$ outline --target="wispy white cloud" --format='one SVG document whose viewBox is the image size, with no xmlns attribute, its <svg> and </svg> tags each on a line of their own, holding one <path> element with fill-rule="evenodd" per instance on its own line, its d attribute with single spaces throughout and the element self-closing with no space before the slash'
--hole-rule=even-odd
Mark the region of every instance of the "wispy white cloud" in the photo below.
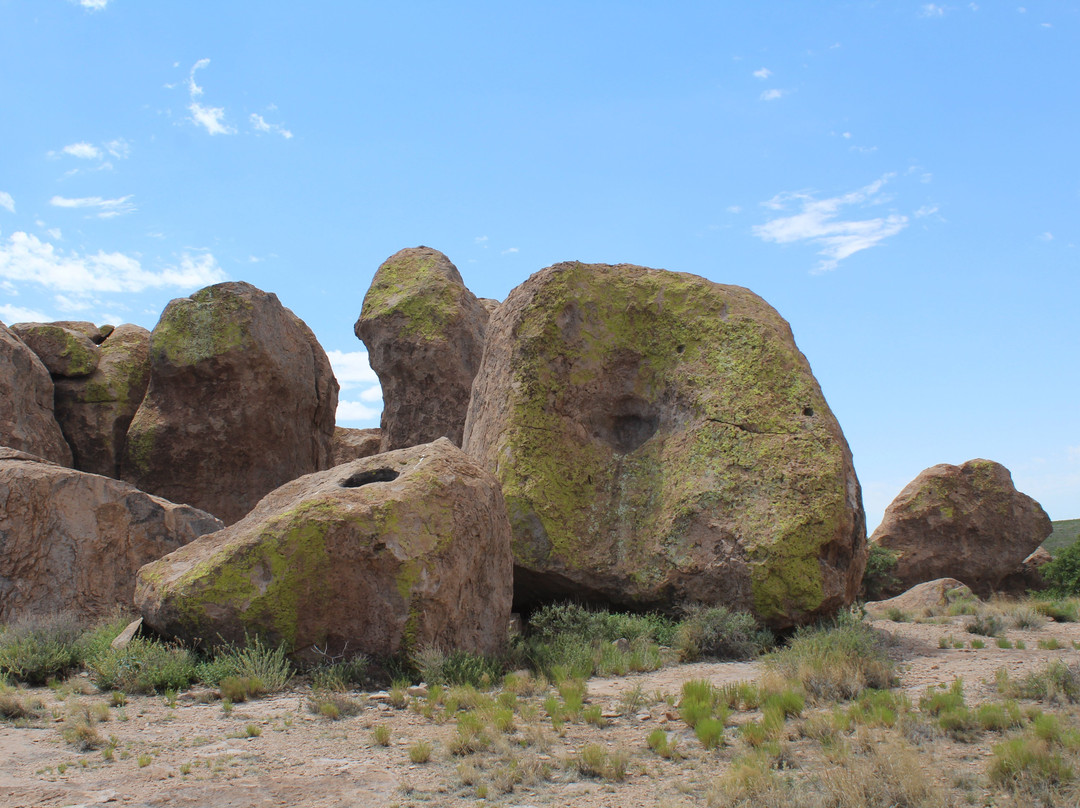
<svg viewBox="0 0 1080 808">
<path fill-rule="evenodd" d="M 849 207 L 862 207 L 881 203 L 880 191 L 893 175 L 889 174 L 864 187 L 843 195 L 819 200 L 808 192 L 782 192 L 763 205 L 771 211 L 785 211 L 796 205 L 799 211 L 791 215 L 779 216 L 753 228 L 753 233 L 764 241 L 781 244 L 805 241 L 820 247 L 818 252 L 823 258 L 814 271 L 823 272 L 835 269 L 841 261 L 858 252 L 880 244 L 885 239 L 902 231 L 908 225 L 908 216 L 895 214 L 869 219 L 840 219 L 841 209 Z"/>
<path fill-rule="evenodd" d="M 103 156 L 101 150 L 87 142 L 79 142 L 65 146 L 62 150 L 63 153 L 81 159 L 86 159 L 99 160 Z"/>
<path fill-rule="evenodd" d="M 28 233 L 17 231 L 4 242 L 0 242 L 0 277 L 8 281 L 38 284 L 54 293 L 83 296 L 98 293 L 136 293 L 151 289 L 173 288 L 182 289 L 195 289 L 226 280 L 226 276 L 211 253 L 183 253 L 176 262 L 153 269 L 145 268 L 138 257 L 117 252 L 89 254 L 63 250 Z"/>
<path fill-rule="evenodd" d="M 935 205 L 923 205 L 913 213 L 915 218 L 922 218 L 938 213 L 939 207 Z"/>
<path fill-rule="evenodd" d="M 731 205 L 726 208 L 727 213 L 737 214 L 742 212 L 742 207 L 739 205 Z"/>
<path fill-rule="evenodd" d="M 60 196 L 53 196 L 49 203 L 56 207 L 75 209 L 84 208 L 92 208 L 98 211 L 95 215 L 99 218 L 112 218 L 130 213 L 138 209 L 130 200 L 134 195 L 129 195 L 114 199 L 106 199 L 98 196 L 79 198 L 68 198 Z"/>
<path fill-rule="evenodd" d="M 280 125 L 268 123 L 260 114 L 252 113 L 249 119 L 253 128 L 259 132 L 274 133 L 279 134 L 286 139 L 292 139 L 293 133 Z"/>
<path fill-rule="evenodd" d="M 5 209 L 12 213 L 15 213 L 15 203 L 13 198 L 10 193 L 0 191 L 0 207 Z"/>
<path fill-rule="evenodd" d="M 1053 234 L 1048 231 L 1039 235 L 1039 239 L 1046 242 L 1052 241 L 1054 238 Z"/>
<path fill-rule="evenodd" d="M 336 419 L 338 423 L 351 421 L 370 421 L 379 417 L 381 411 L 368 406 L 362 402 L 339 399 L 336 415 Z"/>
<path fill-rule="evenodd" d="M 326 352 L 342 391 L 379 384 L 378 376 L 370 366 L 368 353 L 364 351 L 345 352 L 338 350 L 332 350 Z"/>
<path fill-rule="evenodd" d="M 763 80 L 768 78 L 773 75 L 772 71 L 767 68 L 763 67 L 755 71 L 753 71 L 752 75 L 757 78 Z"/>
<path fill-rule="evenodd" d="M 130 153 L 130 146 L 124 138 L 118 138 L 113 140 L 109 141 L 104 144 L 105 149 L 113 156 L 119 159 L 126 159 Z"/>
<path fill-rule="evenodd" d="M 939 17 L 944 16 L 945 10 L 943 7 L 933 3 L 928 3 L 921 6 L 920 12 L 920 16 L 925 17 Z"/>
<path fill-rule="evenodd" d="M 196 99 L 201 97 L 204 93 L 204 89 L 195 82 L 195 75 L 197 71 L 206 67 L 211 63 L 209 57 L 197 61 L 191 68 L 187 82 L 190 102 L 188 109 L 191 114 L 191 120 L 198 125 L 204 127 L 210 135 L 223 134 L 236 134 L 236 129 L 224 123 L 225 113 L 224 107 L 211 107 L 200 104 Z"/>
<path fill-rule="evenodd" d="M 489 239 L 489 237 L 485 235 L 481 236 L 474 237 L 474 243 L 482 247 L 487 248 Z"/>
<path fill-rule="evenodd" d="M 78 0 L 79 5 L 85 9 L 96 12 L 103 10 L 107 7 L 109 0 Z"/>
<path fill-rule="evenodd" d="M 12 305 L 8 304 L 0 305 L 0 320 L 6 324 L 25 322 L 50 322 L 54 319 L 43 313 L 36 310 Z"/>
<path fill-rule="evenodd" d="M 876 152 L 879 148 L 876 146 L 871 146 L 853 145 L 849 147 L 850 151 L 863 154 L 867 154 Z"/>
<path fill-rule="evenodd" d="M 784 90 L 774 88 L 762 92 L 759 100 L 768 101 L 778 100 L 788 92 Z"/>
<path fill-rule="evenodd" d="M 503 255 L 514 254 L 519 252 L 519 248 L 515 247 L 511 247 L 500 252 Z"/>
</svg>

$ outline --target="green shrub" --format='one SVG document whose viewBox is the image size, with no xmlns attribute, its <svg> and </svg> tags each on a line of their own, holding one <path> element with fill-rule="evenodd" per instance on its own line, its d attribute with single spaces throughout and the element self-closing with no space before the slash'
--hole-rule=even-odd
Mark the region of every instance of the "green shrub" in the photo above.
<svg viewBox="0 0 1080 808">
<path fill-rule="evenodd" d="M 811 699 L 822 701 L 852 699 L 868 688 L 884 689 L 891 686 L 894 678 L 893 665 L 885 650 L 885 641 L 879 633 L 849 614 L 842 613 L 833 623 L 797 629 L 787 647 L 768 653 L 763 660 L 764 666 L 800 686 Z"/>
<path fill-rule="evenodd" d="M 695 606 L 689 608 L 685 617 L 678 626 L 675 637 L 675 644 L 681 660 L 689 662 L 705 658 L 712 659 L 748 659 L 758 656 L 774 644 L 774 639 L 770 631 L 759 626 L 752 615 L 742 612 L 734 612 L 722 606 L 707 607 Z"/>
<path fill-rule="evenodd" d="M 1061 597 L 1080 595 L 1080 539 L 1058 551 L 1051 561 L 1041 567 L 1040 572 L 1047 585 L 1048 590 Z"/>
<path fill-rule="evenodd" d="M 343 692 L 355 687 L 363 685 L 366 681 L 369 664 L 368 658 L 361 654 L 349 660 L 340 660 L 321 665 L 310 671 L 313 690 Z"/>
<path fill-rule="evenodd" d="M 34 685 L 43 684 L 51 678 L 62 677 L 81 664 L 83 653 L 81 642 L 83 628 L 77 618 L 67 612 L 54 615 L 35 615 L 22 618 L 7 627 L 0 636 L 0 673 L 12 679 Z"/>
<path fill-rule="evenodd" d="M 1059 598 L 1061 599 L 1039 600 L 1033 602 L 1033 608 L 1040 614 L 1056 622 L 1078 622 L 1080 618 L 1080 607 L 1076 598 Z"/>
<path fill-rule="evenodd" d="M 218 685 L 223 677 L 244 678 L 262 683 L 260 693 L 275 693 L 285 689 L 291 681 L 294 671 L 293 666 L 287 658 L 284 644 L 273 648 L 257 636 L 246 638 L 243 645 L 226 645 L 216 649 L 213 661 L 208 665 L 200 665 L 197 671 L 202 681 L 212 685 Z"/>
<path fill-rule="evenodd" d="M 1011 679 L 1003 668 L 997 671 L 996 682 L 999 692 L 1008 697 L 1037 700 L 1061 704 L 1074 704 L 1080 702 L 1080 663 L 1067 664 L 1061 659 L 1049 660 L 1043 670 L 1033 672 L 1018 680 Z"/>
<path fill-rule="evenodd" d="M 362 709 L 360 703 L 353 699 L 349 698 L 339 691 L 324 690 L 315 692 L 308 698 L 308 708 L 311 713 L 332 720 L 337 720 L 343 717 L 358 715 Z"/>
<path fill-rule="evenodd" d="M 981 610 L 975 615 L 973 620 L 964 627 L 968 633 L 991 637 L 995 637 L 1001 634 L 1005 628 L 1005 622 L 1001 615 L 995 613 L 988 610 Z"/>
<path fill-rule="evenodd" d="M 219 687 L 222 698 L 235 703 L 240 703 L 257 696 L 262 692 L 262 683 L 258 680 L 247 677 L 226 677 L 220 680 Z"/>
<path fill-rule="evenodd" d="M 659 756 L 669 759 L 674 759 L 678 757 L 677 747 L 678 741 L 676 735 L 670 735 L 663 729 L 658 728 L 650 732 L 646 740 L 648 747 Z"/>
<path fill-rule="evenodd" d="M 705 749 L 712 750 L 723 743 L 724 725 L 724 721 L 714 718 L 705 718 L 697 722 L 694 728 L 695 734 Z"/>
<path fill-rule="evenodd" d="M 105 690 L 121 690 L 127 693 L 151 693 L 185 689 L 195 678 L 196 663 L 194 655 L 184 648 L 137 636 L 124 649 L 109 648 L 88 660 L 87 665 L 91 678 L 98 687 Z"/>
<path fill-rule="evenodd" d="M 1020 736 L 995 745 L 992 750 L 993 756 L 989 768 L 989 776 L 992 783 L 1014 791 L 1031 790 L 1043 785 L 1053 785 L 1073 780 L 1074 772 L 1058 752 L 1053 751 L 1050 745 L 1044 740 L 1027 736 Z"/>
<path fill-rule="evenodd" d="M 876 543 L 870 543 L 867 563 L 862 582 L 862 594 L 863 600 L 874 601 L 882 599 L 892 590 L 900 586 L 901 582 L 894 574 L 898 561 L 898 557 L 895 551 Z"/>
</svg>

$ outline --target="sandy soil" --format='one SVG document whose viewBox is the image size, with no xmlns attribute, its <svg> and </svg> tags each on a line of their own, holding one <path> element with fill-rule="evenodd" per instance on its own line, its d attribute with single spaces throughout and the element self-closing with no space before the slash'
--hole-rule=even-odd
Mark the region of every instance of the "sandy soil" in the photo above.
<svg viewBox="0 0 1080 808">
<path fill-rule="evenodd" d="M 35 689 L 48 708 L 44 719 L 25 727 L 0 722 L 0 806 L 221 806 L 451 806 L 483 804 L 514 806 L 703 806 L 708 785 L 745 749 L 732 729 L 725 748 L 707 753 L 661 696 L 677 694 L 683 681 L 704 678 L 719 684 L 759 677 L 759 663 L 717 663 L 671 666 L 652 673 L 590 680 L 587 703 L 600 705 L 610 721 L 605 728 L 569 721 L 558 735 L 540 708 L 542 695 L 524 700 L 516 731 L 497 741 L 493 751 L 462 759 L 449 753 L 455 721 L 434 721 L 411 709 L 396 710 L 361 693 L 349 694 L 363 705 L 359 715 L 334 722 L 310 713 L 306 687 L 236 706 L 227 714 L 210 693 L 183 693 L 171 707 L 162 697 L 131 697 L 123 708 L 110 707 L 108 720 L 98 725 L 99 734 L 114 741 L 113 760 L 106 760 L 100 751 L 81 753 L 62 738 L 63 718 L 73 703 L 108 703 L 108 695 L 96 692 L 85 678 L 73 680 L 74 692 Z M 994 673 L 1002 666 L 1015 676 L 1040 669 L 1053 657 L 1080 663 L 1080 624 L 1050 624 L 1038 630 L 1008 630 L 1008 639 L 1024 641 L 1026 650 L 1001 649 L 989 638 L 984 649 L 972 649 L 961 617 L 941 624 L 874 623 L 896 639 L 891 651 L 900 664 L 900 685 L 916 702 L 928 685 L 948 684 L 961 677 L 970 703 L 995 698 Z M 940 736 L 928 739 L 919 752 L 936 763 L 930 771 L 948 789 L 963 787 L 976 796 L 991 746 L 1001 738 L 993 735 L 973 743 L 957 743 Z M 583 777 L 572 764 L 587 742 L 627 751 L 630 761 L 627 778 L 621 783 Z M 645 736 L 659 726 L 678 738 L 685 757 L 679 761 L 664 760 L 647 749 Z M 792 731 L 792 765 L 815 765 L 813 756 Z M 410 763 L 409 748 L 420 740 L 433 744 L 431 762 Z M 545 772 L 544 776 L 524 776 L 509 794 L 499 787 L 513 772 Z M 390 728 L 389 746 L 375 744 L 372 729 L 379 724 Z M 1058 650 L 1039 649 L 1039 641 L 1054 638 L 1064 647 Z M 624 703 L 635 692 L 645 703 L 628 712 Z M 752 713 L 734 715 L 735 724 L 754 718 Z M 948 649 L 938 647 L 942 636 L 950 641 Z M 951 648 L 952 640 L 965 643 L 962 649 Z"/>
</svg>

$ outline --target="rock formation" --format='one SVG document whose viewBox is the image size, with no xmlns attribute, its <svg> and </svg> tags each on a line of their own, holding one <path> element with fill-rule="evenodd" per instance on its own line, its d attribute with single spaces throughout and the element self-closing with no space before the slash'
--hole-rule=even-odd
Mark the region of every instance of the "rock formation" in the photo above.
<svg viewBox="0 0 1080 808">
<path fill-rule="evenodd" d="M 54 414 L 54 387 L 48 370 L 35 353 L 10 329 L 0 322 L 0 445 L 23 451 L 69 467 L 72 461 L 71 450 L 65 441 Z"/>
<path fill-rule="evenodd" d="M 897 590 L 901 591 L 924 581 L 947 577 L 961 580 L 980 596 L 990 595 L 1053 531 L 1050 520 L 1037 501 L 1015 490 L 1009 470 L 990 460 L 974 459 L 959 466 L 940 464 L 925 470 L 906 486 L 886 510 L 882 522 L 869 540 L 894 551 L 899 559 L 893 575 L 900 581 Z"/>
<path fill-rule="evenodd" d="M 137 569 L 205 533 L 221 529 L 221 523 L 207 513 L 142 493 L 127 483 L 58 466 L 28 454 L 0 448 L 0 600 L 0 623 L 27 616 L 69 611 L 89 621 L 105 617 L 118 606 L 131 607 Z"/>
<path fill-rule="evenodd" d="M 315 647 L 326 653 L 358 652 L 386 656 L 431 645 L 483 653 L 498 653 L 506 640 L 512 593 L 510 530 L 501 493 L 495 479 L 444 438 L 434 443 L 363 459 L 297 479 L 270 493 L 243 521 L 190 544 L 141 570 L 135 600 L 148 626 L 164 634 L 191 641 L 195 637 L 242 641 L 247 633 L 286 643 L 298 656 L 311 655 Z"/>
<path fill-rule="evenodd" d="M 336 427 L 334 431 L 331 449 L 330 467 L 381 453 L 382 434 L 380 429 L 356 429 L 340 427 Z"/>
<path fill-rule="evenodd" d="M 444 254 L 425 246 L 399 251 L 380 266 L 367 293 L 354 331 L 367 347 L 371 367 L 376 371 L 382 385 L 384 406 L 381 421 L 384 451 L 422 444 L 446 436 L 459 447 L 471 388 L 483 351 L 488 309 L 465 286 L 457 269 Z"/>
<path fill-rule="evenodd" d="M 910 618 L 923 618 L 942 611 L 954 602 L 962 600 L 975 600 L 976 597 L 969 587 L 954 578 L 943 578 L 921 583 L 894 597 L 884 600 L 865 603 L 865 610 L 872 619 L 881 619 L 887 617 L 890 611 L 896 610 Z"/>
<path fill-rule="evenodd" d="M 475 380 L 464 435 L 464 448 L 500 479 L 514 533 L 515 593 L 519 605 L 572 596 L 623 606 L 669 606 L 683 602 L 717 603 L 752 611 L 776 628 L 802 623 L 854 600 L 866 561 L 865 523 L 859 487 L 846 441 L 786 323 L 768 304 L 746 289 L 713 283 L 697 276 L 638 267 L 564 263 L 535 273 L 499 306 L 489 322 L 484 360 Z"/>
<path fill-rule="evenodd" d="M 274 296 L 245 283 L 231 282 L 208 287 L 189 297 L 170 301 L 150 337 L 150 377 L 148 390 L 128 430 L 121 467 L 122 476 L 144 490 L 212 512 L 229 524 L 241 518 L 268 492 L 290 480 L 329 465 L 338 387 L 328 360 L 309 328 Z"/>
</svg>

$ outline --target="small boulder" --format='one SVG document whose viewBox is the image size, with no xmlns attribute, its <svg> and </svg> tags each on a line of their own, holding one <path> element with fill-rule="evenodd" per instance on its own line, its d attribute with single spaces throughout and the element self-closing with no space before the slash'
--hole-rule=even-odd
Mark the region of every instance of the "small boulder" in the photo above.
<svg viewBox="0 0 1080 808">
<path fill-rule="evenodd" d="M 500 479 L 514 531 L 515 595 L 519 607 L 570 597 L 634 608 L 667 608 L 692 601 L 751 611 L 779 629 L 831 613 L 855 599 L 866 561 L 865 523 L 860 491 L 847 442 L 786 322 L 767 303 L 746 289 L 718 284 L 697 276 L 636 266 L 566 263 L 543 269 L 511 292 L 489 321 L 485 353 L 473 389 L 464 435 L 465 449 Z"/>
<path fill-rule="evenodd" d="M 434 443 L 358 460 L 294 480 L 269 494 L 241 521 L 142 568 L 135 600 L 148 626 L 162 634 L 188 640 L 207 637 L 240 642 L 247 635 L 261 635 L 273 643 L 283 643 L 299 657 L 360 652 L 382 657 L 410 652 L 429 645 L 488 654 L 500 652 L 506 640 L 512 593 L 510 530 L 501 493 L 495 479 L 444 438 Z"/>
<path fill-rule="evenodd" d="M 117 606 L 131 607 L 138 568 L 174 550 L 202 534 L 220 529 L 223 525 L 211 515 L 143 493 L 127 483 L 66 468 L 8 449 L 0 450 L 0 554 L 0 622 L 9 622 L 22 617 L 68 611 L 90 622 L 108 616 Z"/>
<path fill-rule="evenodd" d="M 340 427 L 335 427 L 331 449 L 331 467 L 355 460 L 364 458 L 377 454 L 381 451 L 382 435 L 380 429 L 356 429 Z"/>
<path fill-rule="evenodd" d="M 126 324 L 112 329 L 100 344 L 100 359 L 91 375 L 54 379 L 56 417 L 72 450 L 74 466 L 79 470 L 114 477 L 120 477 L 120 463 L 128 429 L 143 399 L 149 380 L 149 354 L 150 332 L 136 325 Z"/>
<path fill-rule="evenodd" d="M 942 578 L 919 584 L 901 594 L 886 600 L 867 602 L 864 607 L 868 615 L 873 619 L 883 619 L 894 609 L 911 618 L 926 617 L 945 609 L 954 602 L 960 600 L 973 600 L 977 598 L 968 586 L 953 578 Z"/>
<path fill-rule="evenodd" d="M 368 349 L 370 363 L 380 379 L 383 391 L 382 432 L 382 452 L 427 443 L 444 436 L 460 447 L 471 387 L 482 356 L 489 311 L 465 286 L 456 267 L 441 252 L 424 246 L 400 251 L 381 264 L 367 293 L 354 331 Z"/>
<path fill-rule="evenodd" d="M 96 342 L 91 339 L 91 334 L 98 337 L 99 331 L 92 323 L 72 322 L 56 322 L 52 323 L 18 323 L 11 326 L 11 330 L 37 355 L 53 377 L 76 377 L 89 376 L 98 365 L 100 353 Z"/>
<path fill-rule="evenodd" d="M 168 304 L 150 338 L 150 376 L 148 390 L 128 429 L 121 466 L 121 476 L 144 490 L 209 511 L 230 524 L 241 518 L 269 491 L 304 474 L 329 466 L 338 388 L 328 358 L 308 327 L 273 295 L 241 281 L 214 285 Z"/>
<path fill-rule="evenodd" d="M 1038 502 L 1015 489 L 1009 470 L 994 461 L 975 459 L 960 465 L 940 464 L 925 470 L 906 486 L 886 510 L 882 521 L 869 540 L 893 551 L 897 556 L 897 564 L 892 574 L 899 582 L 891 591 L 902 591 L 922 582 L 947 577 L 960 579 L 982 598 L 998 590 L 1004 581 L 1052 532 L 1051 521 Z"/>
<path fill-rule="evenodd" d="M 8 327 L 0 322 L 0 444 L 29 453 L 69 467 L 72 462 L 71 449 L 65 441 L 54 412 L 54 385 L 48 370 L 35 353 Z"/>
</svg>

